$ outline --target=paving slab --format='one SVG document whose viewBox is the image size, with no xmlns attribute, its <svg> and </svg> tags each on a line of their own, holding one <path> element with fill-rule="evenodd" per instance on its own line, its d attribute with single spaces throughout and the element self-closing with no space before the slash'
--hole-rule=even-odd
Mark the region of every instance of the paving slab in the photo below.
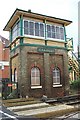
<svg viewBox="0 0 80 120">
<path fill-rule="evenodd" d="M 38 103 L 36 104 L 26 105 L 20 106 L 8 107 L 8 109 L 12 111 L 12 110 L 15 111 L 13 110 L 18 110 L 21 109 L 19 110 L 24 109 L 31 109 L 29 108 L 33 109 L 32 108 L 42 107 L 46 106 L 45 107 L 50 105 L 46 103 Z"/>
<path fill-rule="evenodd" d="M 22 111 L 14 112 L 18 115 L 29 116 L 34 115 L 46 113 L 46 114 L 50 112 L 54 112 L 62 110 L 65 110 L 75 108 L 73 106 L 65 105 L 58 105 L 54 106 L 42 108 L 35 109 Z"/>
</svg>

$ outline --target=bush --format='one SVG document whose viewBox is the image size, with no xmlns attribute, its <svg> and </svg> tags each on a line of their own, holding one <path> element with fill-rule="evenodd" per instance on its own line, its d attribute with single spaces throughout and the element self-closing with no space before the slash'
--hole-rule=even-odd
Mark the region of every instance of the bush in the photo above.
<svg viewBox="0 0 80 120">
<path fill-rule="evenodd" d="M 70 87 L 75 90 L 80 90 L 80 77 L 79 79 L 72 81 L 71 80 Z"/>
</svg>

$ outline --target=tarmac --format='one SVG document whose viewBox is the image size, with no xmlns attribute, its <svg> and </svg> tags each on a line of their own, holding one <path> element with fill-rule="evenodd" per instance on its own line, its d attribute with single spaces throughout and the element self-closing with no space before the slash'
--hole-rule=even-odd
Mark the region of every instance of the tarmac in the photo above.
<svg viewBox="0 0 80 120">
<path fill-rule="evenodd" d="M 46 103 L 42 102 L 44 103 L 39 103 L 35 104 L 27 105 L 20 106 L 8 107 L 9 110 L 14 111 L 15 114 L 22 116 L 31 116 L 41 114 L 45 114 L 53 112 L 57 112 L 57 113 L 61 111 L 66 111 L 67 110 L 68 111 L 70 109 L 74 109 L 74 106 L 72 106 L 64 104 L 54 105 L 50 105 Z"/>
</svg>

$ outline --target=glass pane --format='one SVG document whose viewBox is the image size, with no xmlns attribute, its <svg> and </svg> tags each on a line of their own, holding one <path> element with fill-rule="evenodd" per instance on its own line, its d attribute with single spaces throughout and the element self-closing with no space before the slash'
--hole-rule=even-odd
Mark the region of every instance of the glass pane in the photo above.
<svg viewBox="0 0 80 120">
<path fill-rule="evenodd" d="M 35 23 L 35 29 L 39 29 L 39 23 Z"/>
<path fill-rule="evenodd" d="M 60 31 L 61 39 L 64 39 L 64 29 L 62 28 L 60 28 Z"/>
<path fill-rule="evenodd" d="M 55 32 L 55 26 L 52 26 L 52 32 Z"/>
<path fill-rule="evenodd" d="M 40 23 L 40 36 L 43 37 L 44 37 L 44 25 Z"/>
<path fill-rule="evenodd" d="M 29 22 L 29 33 L 30 35 L 34 35 L 34 23 L 33 22 Z"/>
<path fill-rule="evenodd" d="M 28 36 L 28 28 L 24 28 L 24 34 L 27 34 Z"/>
<path fill-rule="evenodd" d="M 20 22 L 18 20 L 17 27 L 18 29 L 20 26 Z"/>
<path fill-rule="evenodd" d="M 52 38 L 56 38 L 56 37 L 55 33 L 52 33 Z"/>
<path fill-rule="evenodd" d="M 44 37 L 44 31 L 40 31 L 40 36 L 43 37 Z"/>
<path fill-rule="evenodd" d="M 51 32 L 47 32 L 47 37 L 51 38 Z"/>
<path fill-rule="evenodd" d="M 20 34 L 20 28 L 18 28 L 17 31 L 17 36 L 21 35 Z"/>
<path fill-rule="evenodd" d="M 33 22 L 29 22 L 29 26 L 31 30 L 32 27 L 33 30 L 34 26 L 34 23 Z"/>
<path fill-rule="evenodd" d="M 47 31 L 51 31 L 51 26 L 49 25 L 47 25 Z"/>
<path fill-rule="evenodd" d="M 56 83 L 56 78 L 53 78 L 53 83 Z"/>
<path fill-rule="evenodd" d="M 35 23 L 35 36 L 39 36 L 39 23 Z"/>
<path fill-rule="evenodd" d="M 56 32 L 59 33 L 59 27 L 56 27 Z"/>
<path fill-rule="evenodd" d="M 60 76 L 59 70 L 57 73 L 57 76 Z"/>
<path fill-rule="evenodd" d="M 60 39 L 59 31 L 59 27 L 56 27 L 56 38 L 59 39 Z"/>
<path fill-rule="evenodd" d="M 56 69 L 53 69 L 53 84 L 60 84 L 60 72 L 58 68 L 54 68 Z"/>
<path fill-rule="evenodd" d="M 24 21 L 24 28 L 28 28 L 28 21 Z"/>
<path fill-rule="evenodd" d="M 31 29 L 30 27 L 29 33 L 30 35 L 34 35 L 34 29 Z"/>
<path fill-rule="evenodd" d="M 28 36 L 28 21 L 24 21 L 24 34 L 27 34 Z"/>
<path fill-rule="evenodd" d="M 59 39 L 60 39 L 60 37 L 59 33 L 56 33 L 56 38 Z"/>
<path fill-rule="evenodd" d="M 61 84 L 60 83 L 60 78 L 57 78 L 57 83 Z"/>
<path fill-rule="evenodd" d="M 40 72 L 38 68 L 36 67 L 35 67 L 31 69 L 31 85 L 40 85 Z"/>
<path fill-rule="evenodd" d="M 39 36 L 39 30 L 37 29 L 35 29 L 35 36 Z"/>
<path fill-rule="evenodd" d="M 17 82 L 17 70 L 15 70 L 15 82 Z"/>
</svg>

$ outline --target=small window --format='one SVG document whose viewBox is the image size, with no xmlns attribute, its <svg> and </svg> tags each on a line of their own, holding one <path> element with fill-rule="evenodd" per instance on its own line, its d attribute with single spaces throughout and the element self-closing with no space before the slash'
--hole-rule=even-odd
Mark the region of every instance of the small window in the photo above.
<svg viewBox="0 0 80 120">
<path fill-rule="evenodd" d="M 60 39 L 59 28 L 60 27 L 56 26 L 56 38 L 59 39 Z"/>
<path fill-rule="evenodd" d="M 41 22 L 40 24 L 40 36 L 43 37 L 44 37 L 44 26 Z"/>
<path fill-rule="evenodd" d="M 31 70 L 31 86 L 40 86 L 40 72 L 39 68 L 35 67 L 34 66 Z"/>
<path fill-rule="evenodd" d="M 53 84 L 60 84 L 60 70 L 58 68 L 54 68 L 53 71 Z"/>
<path fill-rule="evenodd" d="M 47 37 L 51 38 L 51 26 L 49 25 L 47 25 Z"/>
<path fill-rule="evenodd" d="M 39 23 L 35 23 L 35 36 L 39 36 Z"/>
<path fill-rule="evenodd" d="M 60 28 L 60 33 L 61 39 L 64 39 L 64 30 L 61 26 Z"/>
<path fill-rule="evenodd" d="M 24 34 L 28 34 L 27 35 L 29 34 L 28 29 L 28 21 L 24 21 Z"/>
<path fill-rule="evenodd" d="M 15 67 L 14 72 L 14 82 L 17 82 L 17 71 Z"/>
<path fill-rule="evenodd" d="M 27 35 L 33 36 L 44 37 L 44 23 L 37 22 L 28 20 L 29 21 L 24 20 L 24 34 Z"/>
<path fill-rule="evenodd" d="M 29 22 L 29 33 L 30 35 L 34 35 L 34 22 Z"/>
<path fill-rule="evenodd" d="M 15 22 L 17 23 L 12 27 L 12 40 L 13 40 L 18 36 L 20 35 L 20 21 Z"/>
</svg>

